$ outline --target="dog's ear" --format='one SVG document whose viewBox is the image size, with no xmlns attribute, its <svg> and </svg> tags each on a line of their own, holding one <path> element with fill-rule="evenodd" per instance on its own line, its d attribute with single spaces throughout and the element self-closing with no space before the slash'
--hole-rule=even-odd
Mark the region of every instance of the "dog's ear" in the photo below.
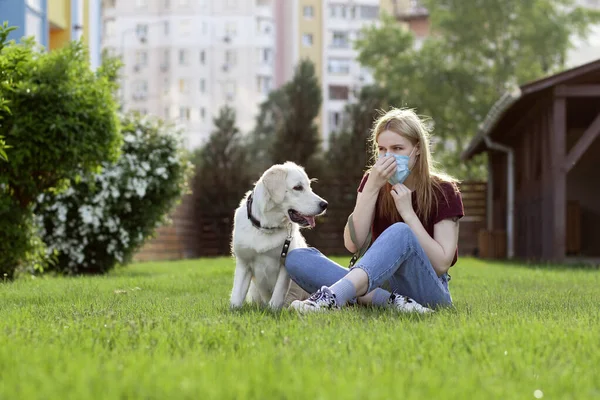
<svg viewBox="0 0 600 400">
<path fill-rule="evenodd" d="M 285 193 L 287 188 L 286 183 L 287 173 L 286 169 L 281 166 L 273 166 L 265 175 L 263 178 L 263 184 L 267 193 L 273 202 L 277 204 L 281 203 L 285 197 Z"/>
</svg>

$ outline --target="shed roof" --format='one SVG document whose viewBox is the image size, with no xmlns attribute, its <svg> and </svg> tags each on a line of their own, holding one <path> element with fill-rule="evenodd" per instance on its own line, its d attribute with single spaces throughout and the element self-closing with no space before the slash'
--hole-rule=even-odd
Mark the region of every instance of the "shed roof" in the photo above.
<svg viewBox="0 0 600 400">
<path fill-rule="evenodd" d="M 600 83 L 600 59 L 538 80 L 527 83 L 507 92 L 497 100 L 488 113 L 478 132 L 461 156 L 462 160 L 467 160 L 487 149 L 484 140 L 485 135 L 497 139 L 510 130 L 530 108 L 534 106 L 536 101 L 545 96 L 558 85 L 573 84 Z"/>
</svg>

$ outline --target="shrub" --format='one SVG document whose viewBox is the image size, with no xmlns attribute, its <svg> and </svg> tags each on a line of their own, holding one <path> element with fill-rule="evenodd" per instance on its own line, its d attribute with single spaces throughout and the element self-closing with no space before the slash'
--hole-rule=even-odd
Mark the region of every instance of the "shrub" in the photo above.
<svg viewBox="0 0 600 400">
<path fill-rule="evenodd" d="M 33 215 L 30 208 L 22 208 L 12 197 L 7 195 L 5 186 L 0 185 L 0 219 L 2 230 L 0 244 L 0 280 L 5 279 L 12 279 L 15 273 L 18 268 L 39 268 L 41 263 L 44 259 L 44 252 L 45 248 L 37 233 L 36 227 L 33 220 Z"/>
<path fill-rule="evenodd" d="M 14 29 L 5 22 L 0 28 L 0 141 L 0 220 L 3 224 L 0 233 L 1 271 L 12 277 L 14 269 L 34 261 L 40 247 L 40 241 L 34 229 L 32 211 L 36 198 L 42 193 L 60 188 L 66 188 L 77 170 L 83 173 L 96 170 L 104 160 L 117 159 L 121 139 L 113 94 L 117 86 L 110 78 L 114 73 L 115 65 L 109 65 L 94 72 L 90 68 L 86 49 L 81 42 L 72 42 L 64 48 L 50 52 L 38 51 L 32 38 L 24 40 L 19 44 L 7 41 L 9 32 Z"/>
<path fill-rule="evenodd" d="M 39 197 L 38 219 L 44 241 L 48 244 L 49 251 L 56 251 L 57 260 L 52 269 L 64 274 L 97 273 L 107 272 L 118 263 L 126 264 L 136 251 L 161 223 L 166 222 L 168 214 L 184 192 L 192 165 L 186 160 L 178 131 L 156 119 L 129 115 L 123 118 L 122 130 L 124 139 L 120 157 L 116 163 L 105 162 L 100 174 L 81 174 L 82 178 L 65 191 L 58 194 L 45 194 Z"/>
<path fill-rule="evenodd" d="M 11 148 L 8 163 L 0 163 L 0 175 L 6 177 L 12 194 L 23 208 L 33 202 L 39 194 L 72 178 L 74 170 L 95 171 L 102 161 L 117 159 L 121 139 L 116 111 L 117 105 L 113 98 L 114 84 L 100 71 L 96 74 L 89 66 L 87 50 L 81 42 L 72 42 L 65 47 L 48 53 L 38 52 L 30 41 L 7 45 L 0 34 L 0 96 L 7 104 L 11 111 L 0 108 L 0 134 Z"/>
</svg>

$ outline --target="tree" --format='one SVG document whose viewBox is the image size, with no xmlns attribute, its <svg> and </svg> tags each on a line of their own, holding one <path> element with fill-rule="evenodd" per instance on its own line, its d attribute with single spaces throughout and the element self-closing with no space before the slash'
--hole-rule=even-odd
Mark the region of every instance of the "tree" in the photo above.
<svg viewBox="0 0 600 400">
<path fill-rule="evenodd" d="M 246 137 L 245 145 L 248 158 L 248 163 L 252 176 L 259 177 L 273 163 L 271 159 L 271 152 L 278 128 L 282 128 L 284 123 L 284 117 L 283 110 L 287 110 L 287 98 L 283 88 L 281 88 L 270 92 L 266 100 L 260 105 L 260 109 L 256 121 L 256 127 Z"/>
<path fill-rule="evenodd" d="M 372 146 L 370 140 L 373 124 L 381 111 L 387 110 L 390 106 L 389 100 L 390 96 L 389 92 L 386 88 L 376 85 L 370 85 L 362 88 L 358 94 L 357 101 L 346 106 L 345 111 L 344 125 L 341 131 L 330 136 L 329 150 L 327 157 L 328 164 L 332 167 L 327 169 L 328 176 L 338 181 L 342 180 L 358 184 L 370 159 Z"/>
<path fill-rule="evenodd" d="M 564 69 L 566 56 L 573 35 L 585 35 L 591 23 L 600 21 L 598 14 L 574 7 L 571 0 L 477 0 L 466 2 L 459 0 L 425 0 L 424 5 L 429 9 L 432 35 L 425 40 L 420 48 L 415 48 L 413 36 L 391 17 L 384 17 L 382 26 L 366 28 L 362 39 L 357 41 L 360 63 L 373 69 L 375 77 L 380 84 L 390 89 L 393 105 L 414 107 L 421 113 L 432 117 L 435 128 L 434 134 L 441 141 L 434 145 L 435 157 L 445 169 L 461 178 L 481 177 L 484 172 L 481 162 L 465 165 L 460 162 L 459 156 L 478 129 L 489 109 L 498 98 L 511 87 Z M 401 88 L 395 92 L 392 88 Z"/>
<path fill-rule="evenodd" d="M 212 133 L 196 158 L 197 162 L 196 193 L 198 193 L 201 213 L 213 216 L 221 216 L 226 215 L 233 216 L 233 212 L 238 205 L 244 193 L 250 189 L 251 179 L 247 164 L 247 154 L 243 146 L 240 130 L 235 126 L 236 120 L 236 114 L 234 109 L 225 105 L 214 120 L 215 129 Z"/>
<path fill-rule="evenodd" d="M 309 175 L 316 174 L 318 167 L 318 158 L 321 147 L 321 140 L 318 128 L 314 120 L 319 114 L 322 101 L 322 96 L 318 80 L 315 74 L 315 67 L 311 60 L 304 59 L 296 66 L 294 75 L 291 81 L 284 85 L 282 89 L 282 94 L 275 97 L 279 102 L 272 102 L 270 106 L 273 111 L 272 115 L 276 115 L 280 118 L 275 120 L 275 136 L 270 148 L 270 158 L 273 163 L 281 163 L 287 161 L 293 161 L 305 167 Z"/>
</svg>

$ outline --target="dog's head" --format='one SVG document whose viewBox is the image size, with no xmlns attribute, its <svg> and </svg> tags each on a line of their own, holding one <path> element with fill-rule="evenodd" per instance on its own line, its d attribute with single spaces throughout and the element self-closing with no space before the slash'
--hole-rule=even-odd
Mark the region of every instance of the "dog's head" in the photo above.
<svg viewBox="0 0 600 400">
<path fill-rule="evenodd" d="M 270 211 L 281 211 L 290 221 L 298 224 L 303 227 L 315 227 L 315 216 L 325 213 L 328 204 L 325 200 L 314 193 L 310 185 L 311 181 L 302 167 L 292 162 L 287 162 L 283 164 L 278 164 L 271 167 L 262 175 L 257 185 L 263 185 L 265 194 L 265 200 L 271 204 Z"/>
</svg>

